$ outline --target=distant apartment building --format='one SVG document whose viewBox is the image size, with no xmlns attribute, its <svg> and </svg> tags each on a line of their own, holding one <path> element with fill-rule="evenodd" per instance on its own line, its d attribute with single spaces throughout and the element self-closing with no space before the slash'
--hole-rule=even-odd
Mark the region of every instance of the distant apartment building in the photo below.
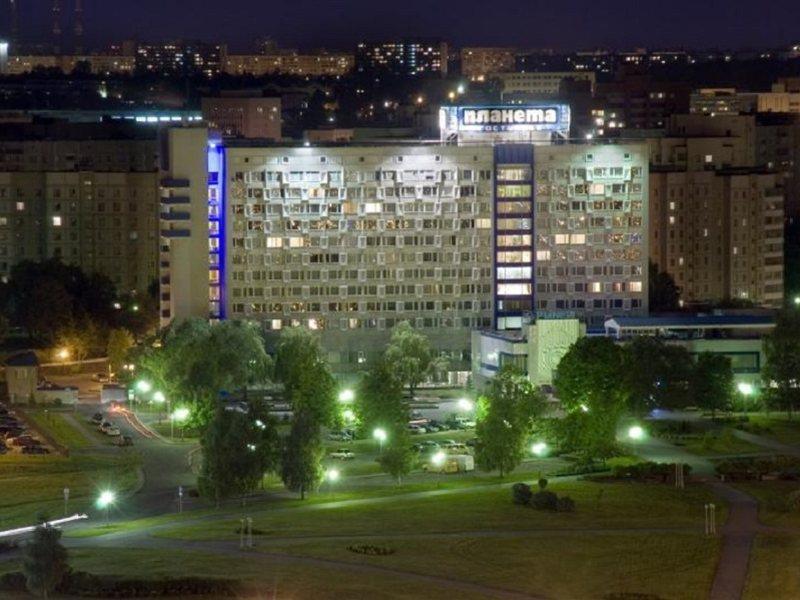
<svg viewBox="0 0 800 600">
<path fill-rule="evenodd" d="M 223 96 L 221 97 L 206 97 L 201 100 L 201 107 L 204 120 L 210 129 L 225 137 L 257 138 L 276 141 L 281 139 L 281 98 Z"/>
<path fill-rule="evenodd" d="M 671 274 L 682 291 L 684 302 L 720 302 L 730 300 L 748 300 L 760 305 L 778 306 L 783 302 L 785 174 L 764 160 L 766 155 L 759 152 L 760 133 L 754 116 L 713 117 L 700 115 L 674 115 L 665 138 L 651 140 L 650 213 L 650 256 L 659 268 Z"/>
<path fill-rule="evenodd" d="M 355 60 L 353 54 L 324 52 L 308 53 L 300 53 L 296 51 L 286 50 L 265 54 L 244 54 L 228 55 L 225 60 L 224 67 L 224 73 L 237 76 L 246 75 L 260 76 L 269 75 L 286 75 L 302 77 L 341 77 L 350 73 L 353 69 Z"/>
<path fill-rule="evenodd" d="M 354 368 L 383 346 L 393 326 L 406 319 L 429 335 L 435 347 L 450 358 L 456 371 L 468 372 L 472 329 L 518 330 L 542 313 L 568 313 L 598 326 L 610 315 L 639 315 L 647 313 L 647 150 L 642 144 L 604 146 L 537 143 L 479 144 L 396 142 L 327 146 L 261 145 L 233 140 L 208 145 L 203 129 L 169 130 L 161 180 L 161 323 L 193 316 L 258 322 L 268 334 L 299 325 L 318 332 L 336 368 Z"/>
<path fill-rule="evenodd" d="M 558 96 L 565 81 L 589 81 L 590 91 L 595 90 L 595 72 L 571 72 L 517 72 L 505 73 L 495 72 L 490 75 L 490 79 L 494 79 L 500 82 L 502 98 L 514 96 L 527 97 L 528 99 L 554 97 Z"/>
<path fill-rule="evenodd" d="M 133 57 L 113 55 L 11 55 L 1 70 L 1 74 L 16 75 L 30 73 L 39 69 L 58 69 L 65 73 L 71 73 L 77 69 L 85 68 L 89 72 L 96 75 L 129 74 L 134 71 L 135 61 Z"/>
<path fill-rule="evenodd" d="M 386 74 L 396 76 L 446 76 L 448 71 L 448 44 L 440 40 L 420 40 L 410 39 L 372 43 L 362 42 L 357 45 L 355 60 L 355 65 L 357 73 L 372 74 Z"/>
<path fill-rule="evenodd" d="M 135 66 L 137 72 L 155 74 L 166 76 L 203 76 L 209 78 L 216 76 L 223 70 L 227 53 L 227 48 L 225 44 L 211 43 L 195 41 L 176 41 L 163 43 L 140 44 L 136 47 Z"/>
<path fill-rule="evenodd" d="M 494 73 L 500 73 L 514 71 L 516 62 L 516 49 L 508 47 L 465 47 L 460 50 L 461 72 L 462 76 L 466 77 L 473 81 L 485 81 L 488 75 Z"/>
<path fill-rule="evenodd" d="M 5 124 L 0 132 L 0 277 L 7 277 L 13 265 L 22 260 L 41 260 L 55 257 L 90 272 L 98 272 L 108 276 L 120 289 L 145 291 L 157 275 L 157 252 L 158 192 L 156 162 L 157 147 L 154 133 L 133 127 L 71 125 Z"/>
<path fill-rule="evenodd" d="M 625 137 L 625 130 L 636 129 L 662 129 L 666 128 L 670 115 L 687 113 L 689 109 L 691 87 L 686 83 L 667 81 L 656 81 L 646 76 L 625 74 L 610 82 L 599 82 L 595 87 L 596 109 L 594 114 L 599 135 Z"/>
</svg>

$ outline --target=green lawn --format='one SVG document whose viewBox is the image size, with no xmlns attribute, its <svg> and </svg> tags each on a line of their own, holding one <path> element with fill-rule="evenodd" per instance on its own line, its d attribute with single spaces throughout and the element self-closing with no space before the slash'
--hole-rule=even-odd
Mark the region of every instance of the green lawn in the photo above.
<svg viewBox="0 0 800 600">
<path fill-rule="evenodd" d="M 60 444 L 72 450 L 85 448 L 91 445 L 90 440 L 82 431 L 76 428 L 60 411 L 38 409 L 26 411 L 27 417 L 39 428 L 45 430 Z M 81 419 L 81 415 L 74 415 L 76 419 Z"/>
<path fill-rule="evenodd" d="M 784 481 L 764 481 L 762 482 L 739 482 L 735 484 L 736 487 L 755 497 L 759 503 L 759 518 L 762 523 L 775 526 L 781 526 L 800 527 L 800 505 L 792 507 L 790 501 L 790 496 L 794 491 L 800 496 L 800 482 Z"/>
<path fill-rule="evenodd" d="M 710 589 L 719 548 L 719 540 L 690 534 L 654 534 L 604 533 L 600 535 L 575 532 L 573 534 L 508 537 L 469 537 L 410 539 L 344 539 L 320 542 L 299 542 L 281 546 L 270 544 L 258 548 L 266 552 L 279 551 L 296 555 L 341 560 L 443 577 L 552 598 L 604 598 L 609 593 L 652 594 L 660 598 L 689 599 L 705 597 Z M 347 545 L 365 543 L 392 548 L 396 553 L 386 556 L 366 556 L 346 551 Z"/>
<path fill-rule="evenodd" d="M 418 498 L 395 496 L 368 503 L 341 505 L 321 503 L 297 510 L 298 518 L 292 518 L 293 511 L 254 508 L 246 512 L 254 517 L 254 526 L 272 537 L 290 537 L 314 535 L 364 535 L 379 532 L 385 535 L 426 532 L 458 532 L 488 529 L 514 530 L 642 527 L 671 527 L 702 528 L 703 505 L 714 497 L 704 487 L 692 486 L 680 491 L 666 485 L 619 483 L 553 482 L 550 487 L 556 493 L 572 497 L 577 505 L 576 513 L 551 513 L 512 505 L 509 487 L 492 486 Z M 234 539 L 239 516 L 233 518 L 185 525 L 158 531 L 157 536 L 191 539 Z"/>
<path fill-rule="evenodd" d="M 751 553 L 747 581 L 744 596 L 745 600 L 794 600 L 800 597 L 800 571 L 796 567 L 800 559 L 800 540 L 796 536 L 780 535 L 762 535 L 757 536 Z"/>
<path fill-rule="evenodd" d="M 0 529 L 34 523 L 39 512 L 43 511 L 53 517 L 61 516 L 63 512 L 63 487 L 70 487 L 70 502 L 68 507 L 70 513 L 86 510 L 95 498 L 99 490 L 105 487 L 111 487 L 121 493 L 133 487 L 137 480 L 136 473 L 137 455 L 127 454 L 117 457 L 101 457 L 75 456 L 68 458 L 55 455 L 39 456 L 17 455 L 0 455 Z"/>
<path fill-rule="evenodd" d="M 730 428 L 726 428 L 717 432 L 709 432 L 704 435 L 694 438 L 689 439 L 683 446 L 686 450 L 695 454 L 706 456 L 725 455 L 735 455 L 757 453 L 762 453 L 765 451 L 763 447 L 755 445 L 740 439 L 735 436 Z"/>
<path fill-rule="evenodd" d="M 753 415 L 749 415 L 749 419 L 748 423 L 742 425 L 742 429 L 751 433 L 773 439 L 782 443 L 793 445 L 800 445 L 800 417 L 795 417 L 790 421 L 785 414 L 778 414 L 774 413 L 769 416 L 763 414 Z"/>
</svg>

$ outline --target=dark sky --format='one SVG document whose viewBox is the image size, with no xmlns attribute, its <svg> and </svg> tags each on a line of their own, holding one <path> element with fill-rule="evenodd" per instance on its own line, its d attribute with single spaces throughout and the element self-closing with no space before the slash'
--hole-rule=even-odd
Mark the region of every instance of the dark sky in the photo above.
<svg viewBox="0 0 800 600">
<path fill-rule="evenodd" d="M 504 0 L 284 0 L 279 2 L 260 0 L 84 0 L 87 40 L 94 45 L 130 36 L 143 40 L 174 38 L 222 39 L 235 48 L 247 48 L 251 40 L 259 36 L 270 36 L 284 46 L 349 48 L 360 38 L 377 39 L 392 36 L 439 36 L 458 45 L 513 45 L 562 49 L 600 47 L 616 48 L 643 47 L 723 47 L 778 46 L 800 39 L 800 1 L 796 0 L 638 0 Z M 51 27 L 49 14 L 50 0 L 20 0 L 24 35 L 31 41 L 44 41 Z M 73 0 L 62 0 L 63 12 L 69 14 Z M 8 31 L 7 22 L 2 22 L 0 32 Z"/>
</svg>

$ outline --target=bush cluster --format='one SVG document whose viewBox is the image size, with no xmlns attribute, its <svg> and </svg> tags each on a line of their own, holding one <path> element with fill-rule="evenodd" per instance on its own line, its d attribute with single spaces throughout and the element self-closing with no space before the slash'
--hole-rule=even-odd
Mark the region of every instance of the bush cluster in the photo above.
<svg viewBox="0 0 800 600">
<path fill-rule="evenodd" d="M 612 469 L 612 474 L 614 478 L 637 480 L 637 481 L 650 480 L 665 482 L 675 474 L 675 464 L 644 461 L 638 463 L 622 465 L 615 465 Z M 688 477 L 691 471 L 691 466 L 683 464 L 684 477 Z"/>
<path fill-rule="evenodd" d="M 772 475 L 785 480 L 800 480 L 800 458 L 780 455 L 770 458 L 748 458 L 728 460 L 718 463 L 715 470 L 720 476 L 724 476 L 726 480 L 733 481 L 760 480 L 765 476 Z"/>
<path fill-rule="evenodd" d="M 231 580 L 199 577 L 168 578 L 156 580 L 130 579 L 121 579 L 78 571 L 72 571 L 65 578 L 56 590 L 61 593 L 79 596 L 106 598 L 134 598 L 144 596 L 192 596 L 235 597 L 241 592 L 237 583 Z"/>
<path fill-rule="evenodd" d="M 353 545 L 346 547 L 350 551 L 359 554 L 378 556 L 384 556 L 394 554 L 396 551 L 392 548 L 363 544 L 365 545 Z"/>
<path fill-rule="evenodd" d="M 546 489 L 548 482 L 545 478 L 538 481 L 538 491 L 534 493 L 530 486 L 524 483 L 515 483 L 512 487 L 512 500 L 515 504 L 529 506 L 538 510 L 546 510 L 560 512 L 574 512 L 575 508 L 575 503 L 570 497 L 566 496 L 559 497 L 554 493 Z"/>
</svg>

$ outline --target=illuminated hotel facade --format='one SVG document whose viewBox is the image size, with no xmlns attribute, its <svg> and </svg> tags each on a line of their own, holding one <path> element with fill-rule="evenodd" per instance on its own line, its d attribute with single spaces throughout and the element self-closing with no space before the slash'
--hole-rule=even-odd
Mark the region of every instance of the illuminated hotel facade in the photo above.
<svg viewBox="0 0 800 600">
<path fill-rule="evenodd" d="M 561 312 L 600 326 L 610 315 L 641 315 L 647 312 L 647 151 L 645 145 L 573 145 L 557 140 L 564 122 L 546 124 L 524 123 L 491 124 L 492 142 L 476 141 L 477 129 L 489 125 L 461 121 L 457 143 L 393 143 L 365 145 L 279 146 L 241 140 L 209 145 L 204 129 L 168 130 L 162 170 L 161 274 L 161 324 L 190 317 L 233 318 L 258 322 L 269 334 L 295 325 L 317 330 L 333 364 L 341 370 L 357 366 L 383 347 L 393 326 L 406 319 L 427 334 L 435 347 L 450 358 L 454 371 L 469 371 L 471 330 L 519 330 L 539 314 Z M 513 141 L 502 144 L 495 138 L 505 128 Z M 537 111 L 519 115 L 521 120 L 539 118 Z M 525 130 L 526 142 L 516 139 Z"/>
</svg>

